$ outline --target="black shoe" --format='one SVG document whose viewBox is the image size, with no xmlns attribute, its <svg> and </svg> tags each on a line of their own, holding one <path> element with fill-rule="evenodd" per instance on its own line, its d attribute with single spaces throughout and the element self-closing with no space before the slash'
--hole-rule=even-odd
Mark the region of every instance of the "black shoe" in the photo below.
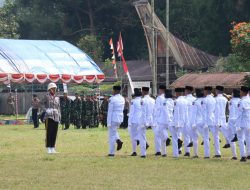
<svg viewBox="0 0 250 190">
<path fill-rule="evenodd" d="M 140 143 L 140 141 L 138 140 L 136 140 L 137 144 L 137 147 Z"/>
<path fill-rule="evenodd" d="M 250 156 L 247 156 L 247 159 L 250 160 Z"/>
<path fill-rule="evenodd" d="M 149 145 L 146 141 L 146 151 L 149 147 Z"/>
<path fill-rule="evenodd" d="M 216 155 L 212 158 L 221 158 L 221 155 Z"/>
<path fill-rule="evenodd" d="M 193 147 L 193 142 L 190 142 L 187 147 Z"/>
<path fill-rule="evenodd" d="M 161 152 L 157 152 L 156 151 L 155 156 L 160 156 L 161 154 Z"/>
<path fill-rule="evenodd" d="M 198 155 L 191 157 L 195 159 L 200 157 L 197 156 Z"/>
<path fill-rule="evenodd" d="M 114 154 L 108 154 L 108 157 L 114 157 Z"/>
<path fill-rule="evenodd" d="M 232 157 L 231 160 L 237 160 L 237 157 Z"/>
<path fill-rule="evenodd" d="M 163 154 L 162 157 L 167 157 L 167 155 L 165 154 Z"/>
<path fill-rule="evenodd" d="M 230 148 L 230 144 L 226 144 L 222 147 L 224 148 L 227 149 L 225 148 Z"/>
<path fill-rule="evenodd" d="M 246 157 L 241 157 L 240 162 L 246 162 L 247 161 Z"/>
<path fill-rule="evenodd" d="M 117 144 L 117 151 L 121 150 L 123 143 L 119 138 L 116 142 Z"/>
<path fill-rule="evenodd" d="M 166 142 L 166 146 L 169 146 L 170 145 L 171 139 L 169 138 L 167 138 Z"/>
<path fill-rule="evenodd" d="M 203 142 L 202 140 L 201 145 L 204 145 L 204 141 Z"/>
<path fill-rule="evenodd" d="M 244 141 L 244 145 L 246 145 L 246 141 Z"/>
<path fill-rule="evenodd" d="M 179 155 L 183 153 L 181 152 L 183 151 L 179 150 Z"/>
<path fill-rule="evenodd" d="M 236 133 L 234 137 L 231 141 L 232 142 L 237 142 L 238 140 L 237 135 Z"/>
<path fill-rule="evenodd" d="M 182 146 L 183 141 L 180 139 L 178 139 L 178 148 L 179 150 Z"/>
<path fill-rule="evenodd" d="M 145 154 L 144 156 L 141 156 L 141 158 L 146 158 Z"/>
<path fill-rule="evenodd" d="M 204 159 L 210 159 L 210 157 L 204 157 Z"/>
<path fill-rule="evenodd" d="M 134 152 L 130 155 L 133 156 L 137 156 L 137 154 L 138 153 Z"/>
<path fill-rule="evenodd" d="M 189 157 L 190 157 L 190 153 L 188 152 L 187 151 L 184 155 L 184 156 Z"/>
</svg>

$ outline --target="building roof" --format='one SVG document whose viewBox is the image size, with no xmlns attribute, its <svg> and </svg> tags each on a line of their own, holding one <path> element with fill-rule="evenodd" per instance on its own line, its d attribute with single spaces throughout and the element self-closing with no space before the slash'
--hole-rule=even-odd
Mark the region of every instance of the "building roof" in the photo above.
<svg viewBox="0 0 250 190">
<path fill-rule="evenodd" d="M 192 86 L 196 88 L 201 88 L 205 86 L 211 86 L 215 87 L 215 86 L 219 85 L 223 86 L 227 88 L 235 88 L 239 87 L 243 84 L 245 77 L 250 75 L 250 72 L 242 72 L 238 73 L 204 73 L 198 74 L 194 73 L 190 74 L 186 74 L 183 76 L 179 78 L 171 84 L 170 88 L 182 87 L 186 87 L 184 86 L 188 85 Z"/>
<path fill-rule="evenodd" d="M 142 60 L 129 60 L 131 61 L 126 61 L 127 63 L 128 68 L 132 81 L 151 81 L 152 79 L 151 67 L 150 66 L 148 61 Z M 104 82 L 113 82 L 117 81 L 117 80 L 114 73 L 114 69 L 111 67 L 105 68 L 105 67 L 104 63 L 98 63 L 98 65 L 102 70 L 104 72 L 105 76 Z M 121 79 L 122 76 L 123 80 L 124 81 L 128 80 L 126 75 L 123 70 L 121 62 L 117 62 L 118 72 L 118 77 Z"/>
</svg>

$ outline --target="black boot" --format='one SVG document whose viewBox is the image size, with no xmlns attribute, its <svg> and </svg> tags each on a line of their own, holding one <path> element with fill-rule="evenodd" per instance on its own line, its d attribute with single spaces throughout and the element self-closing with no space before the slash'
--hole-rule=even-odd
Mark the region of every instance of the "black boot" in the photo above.
<svg viewBox="0 0 250 190">
<path fill-rule="evenodd" d="M 193 142 L 190 142 L 187 147 L 193 147 Z"/>
<path fill-rule="evenodd" d="M 130 155 L 133 156 L 137 156 L 137 154 L 138 153 L 134 152 Z"/>
<path fill-rule="evenodd" d="M 226 144 L 222 147 L 224 148 L 227 149 L 225 148 L 230 148 L 230 144 Z"/>
<path fill-rule="evenodd" d="M 178 139 L 178 148 L 179 150 L 182 146 L 183 141 L 180 139 Z"/>
<path fill-rule="evenodd" d="M 234 137 L 231 141 L 232 142 L 237 142 L 238 140 L 237 135 L 236 133 Z"/>
<path fill-rule="evenodd" d="M 169 146 L 170 145 L 171 139 L 169 138 L 167 138 L 166 142 L 166 146 Z"/>
<path fill-rule="evenodd" d="M 121 150 L 123 143 L 119 138 L 116 142 L 117 144 L 117 151 Z"/>
<path fill-rule="evenodd" d="M 149 147 L 149 145 L 146 141 L 146 151 Z"/>
</svg>

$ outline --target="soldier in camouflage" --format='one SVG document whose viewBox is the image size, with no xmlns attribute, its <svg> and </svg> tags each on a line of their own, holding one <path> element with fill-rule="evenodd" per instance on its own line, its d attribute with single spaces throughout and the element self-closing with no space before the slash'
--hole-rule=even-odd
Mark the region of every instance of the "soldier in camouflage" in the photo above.
<svg viewBox="0 0 250 190">
<path fill-rule="evenodd" d="M 81 100 L 78 93 L 75 93 L 75 100 L 73 102 L 73 115 L 74 115 L 73 119 L 73 123 L 77 129 L 80 129 L 81 125 L 81 108 L 82 110 Z"/>
<path fill-rule="evenodd" d="M 94 110 L 94 103 L 92 99 L 91 100 L 91 95 L 88 94 L 86 97 L 85 108 L 86 108 L 86 112 L 85 116 L 86 126 L 90 127 L 88 128 L 93 128 L 94 126 L 93 118 Z"/>
<path fill-rule="evenodd" d="M 81 110 L 81 125 L 82 129 L 86 129 L 86 101 L 85 96 L 83 93 L 81 96 L 81 101 L 82 105 Z"/>
<path fill-rule="evenodd" d="M 98 127 L 99 125 L 99 103 L 96 95 L 94 95 L 92 96 L 93 104 L 93 108 L 94 106 L 93 111 L 93 119 L 94 127 Z"/>
<path fill-rule="evenodd" d="M 102 104 L 101 102 L 100 111 L 100 117 L 101 123 L 103 127 L 107 127 L 107 120 L 108 104 L 109 104 L 108 97 L 109 99 L 108 95 L 104 95 L 104 98 Z"/>
<path fill-rule="evenodd" d="M 71 101 L 69 97 L 68 96 L 67 92 L 64 92 L 63 97 L 60 98 L 60 102 L 61 116 L 61 124 L 64 126 L 64 130 L 67 130 L 69 128 L 70 124 L 70 119 L 71 105 Z"/>
</svg>

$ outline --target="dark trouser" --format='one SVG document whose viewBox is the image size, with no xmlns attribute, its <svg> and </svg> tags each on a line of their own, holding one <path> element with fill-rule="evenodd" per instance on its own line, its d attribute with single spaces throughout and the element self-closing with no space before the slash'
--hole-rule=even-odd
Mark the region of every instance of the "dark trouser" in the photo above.
<svg viewBox="0 0 250 190">
<path fill-rule="evenodd" d="M 53 148 L 51 147 L 55 147 L 56 140 L 58 128 L 58 122 L 56 122 L 52 119 L 48 118 L 46 121 L 45 126 L 46 124 L 45 128 L 46 126 L 46 145 L 47 149 L 49 147 Z"/>
<path fill-rule="evenodd" d="M 32 117 L 33 123 L 35 128 L 38 128 L 39 126 L 38 113 L 38 109 L 32 109 Z"/>
</svg>

